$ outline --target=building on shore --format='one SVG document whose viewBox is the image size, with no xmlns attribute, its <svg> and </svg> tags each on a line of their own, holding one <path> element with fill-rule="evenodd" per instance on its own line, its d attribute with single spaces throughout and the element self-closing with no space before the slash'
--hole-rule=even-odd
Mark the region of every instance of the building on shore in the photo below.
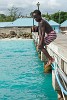
<svg viewBox="0 0 67 100">
<path fill-rule="evenodd" d="M 65 34 L 66 33 L 67 35 L 67 20 L 62 23 L 61 22 L 60 30 L 61 28 L 61 33 Z"/>
<path fill-rule="evenodd" d="M 33 25 L 33 18 L 18 18 L 18 19 L 12 22 L 0 22 L 0 33 L 5 33 L 9 34 L 11 30 L 12 31 L 13 31 L 18 34 L 18 33 L 22 33 L 26 32 L 27 33 L 31 33 L 31 28 Z M 34 19 L 34 25 L 38 26 L 38 24 Z"/>
</svg>

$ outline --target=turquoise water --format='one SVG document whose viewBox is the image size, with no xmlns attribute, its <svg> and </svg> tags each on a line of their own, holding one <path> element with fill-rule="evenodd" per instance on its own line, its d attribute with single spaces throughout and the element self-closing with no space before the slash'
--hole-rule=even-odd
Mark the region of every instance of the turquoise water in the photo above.
<svg viewBox="0 0 67 100">
<path fill-rule="evenodd" d="M 42 71 L 44 71 L 43 67 L 43 63 L 38 57 L 38 55 L 35 49 L 35 47 L 33 41 L 34 40 L 8 40 L 10 41 L 6 40 L 0 40 L 0 100 L 57 100 L 57 95 L 52 86 L 52 77 L 51 79 L 52 75 L 50 74 L 46 74 Z"/>
</svg>

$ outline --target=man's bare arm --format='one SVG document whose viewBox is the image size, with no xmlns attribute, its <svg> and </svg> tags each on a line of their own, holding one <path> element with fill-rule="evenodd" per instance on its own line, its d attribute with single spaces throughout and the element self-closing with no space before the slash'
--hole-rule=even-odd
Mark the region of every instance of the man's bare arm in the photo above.
<svg viewBox="0 0 67 100">
<path fill-rule="evenodd" d="M 44 45 L 43 44 L 45 33 L 45 27 L 43 22 L 41 25 L 41 36 L 40 45 Z"/>
</svg>

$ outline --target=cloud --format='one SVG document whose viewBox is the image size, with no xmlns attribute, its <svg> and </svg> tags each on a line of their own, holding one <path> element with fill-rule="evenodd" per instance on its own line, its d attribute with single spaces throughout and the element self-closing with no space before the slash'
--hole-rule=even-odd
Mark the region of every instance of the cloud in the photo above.
<svg viewBox="0 0 67 100">
<path fill-rule="evenodd" d="M 49 8 L 53 8 L 52 9 L 60 6 L 60 4 L 56 1 L 58 0 L 49 0 L 48 4 Z"/>
<path fill-rule="evenodd" d="M 13 6 L 18 8 L 22 10 L 20 11 L 24 14 L 28 14 L 34 10 L 35 9 L 37 9 L 37 5 L 36 5 L 38 1 L 40 4 L 40 6 L 39 7 L 42 12 L 45 13 L 45 12 L 52 13 L 58 11 L 59 10 L 63 11 L 61 10 L 66 11 L 67 11 L 67 0 L 62 1 L 64 0 L 0 0 L 0 11 L 3 12 L 7 11 L 6 10 L 4 11 L 4 8 L 7 9 Z"/>
<path fill-rule="evenodd" d="M 0 10 L 0 14 L 3 14 L 5 12 L 1 11 Z"/>
</svg>

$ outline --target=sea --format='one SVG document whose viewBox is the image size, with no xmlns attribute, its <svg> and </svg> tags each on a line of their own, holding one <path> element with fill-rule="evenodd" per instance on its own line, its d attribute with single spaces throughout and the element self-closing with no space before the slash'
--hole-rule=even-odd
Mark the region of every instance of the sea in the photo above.
<svg viewBox="0 0 67 100">
<path fill-rule="evenodd" d="M 3 39 L 5 40 L 0 40 L 0 100 L 57 100 L 57 95 L 56 91 L 54 91 L 52 84 L 52 74 L 50 73 L 48 74 L 44 73 L 44 62 L 40 60 L 40 57 L 39 59 L 38 54 L 35 47 L 34 43 L 32 39 Z"/>
</svg>

